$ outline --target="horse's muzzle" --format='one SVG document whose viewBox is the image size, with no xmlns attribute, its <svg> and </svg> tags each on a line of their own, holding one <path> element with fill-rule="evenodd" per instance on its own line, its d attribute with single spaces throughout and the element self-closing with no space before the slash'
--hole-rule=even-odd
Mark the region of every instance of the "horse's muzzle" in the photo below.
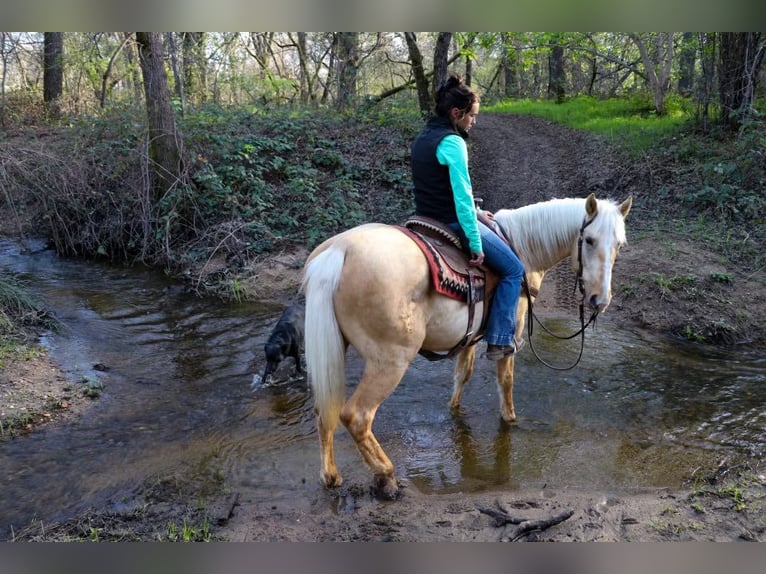
<svg viewBox="0 0 766 574">
<path fill-rule="evenodd" d="M 611 300 L 608 299 L 599 301 L 598 295 L 594 294 L 589 298 L 589 304 L 592 309 L 598 313 L 602 313 L 608 306 Z"/>
</svg>

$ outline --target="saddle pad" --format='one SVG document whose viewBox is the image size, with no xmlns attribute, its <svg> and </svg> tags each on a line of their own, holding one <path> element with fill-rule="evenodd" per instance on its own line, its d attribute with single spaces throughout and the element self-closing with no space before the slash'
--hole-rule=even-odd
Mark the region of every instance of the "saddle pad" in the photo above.
<svg viewBox="0 0 766 574">
<path fill-rule="evenodd" d="M 455 246 L 454 242 L 441 231 L 437 230 L 427 235 L 424 229 L 420 227 L 417 231 L 408 227 L 406 222 L 404 226 L 396 226 L 419 246 L 427 259 L 434 288 L 439 294 L 467 303 L 469 295 L 469 270 L 473 271 L 470 275 L 473 287 L 474 302 L 484 301 L 485 296 L 485 277 L 484 269 L 474 271 L 468 265 L 468 260 L 462 250 Z"/>
</svg>

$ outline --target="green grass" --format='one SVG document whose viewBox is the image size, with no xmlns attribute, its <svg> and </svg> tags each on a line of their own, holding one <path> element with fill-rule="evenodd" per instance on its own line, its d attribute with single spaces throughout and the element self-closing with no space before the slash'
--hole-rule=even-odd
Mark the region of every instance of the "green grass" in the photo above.
<svg viewBox="0 0 766 574">
<path fill-rule="evenodd" d="M 627 151 L 638 152 L 650 148 L 665 137 L 677 131 L 691 120 L 690 104 L 686 101 L 676 97 L 669 98 L 667 105 L 667 114 L 661 116 L 656 113 L 648 100 L 640 98 L 627 99 L 623 98 L 600 99 L 583 96 L 579 96 L 558 105 L 553 101 L 523 99 L 503 102 L 485 107 L 482 111 L 505 113 L 533 115 L 573 128 L 583 130 L 602 135 L 611 143 L 616 143 L 626 148 Z"/>
</svg>

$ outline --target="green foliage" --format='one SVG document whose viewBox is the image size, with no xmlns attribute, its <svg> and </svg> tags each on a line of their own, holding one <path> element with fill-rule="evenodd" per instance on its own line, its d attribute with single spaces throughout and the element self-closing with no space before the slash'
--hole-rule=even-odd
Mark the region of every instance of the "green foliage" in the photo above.
<svg viewBox="0 0 766 574">
<path fill-rule="evenodd" d="M 660 291 L 662 296 L 666 295 L 671 292 L 682 289 L 688 290 L 697 283 L 697 277 L 691 274 L 681 275 L 676 275 L 668 277 L 655 272 L 653 281 Z"/>
<path fill-rule="evenodd" d="M 743 511 L 746 507 L 746 501 L 744 493 L 740 487 L 736 485 L 727 485 L 720 489 L 718 493 L 721 498 L 730 498 L 736 511 Z"/>
<path fill-rule="evenodd" d="M 175 522 L 169 521 L 167 525 L 164 537 L 160 536 L 158 539 L 171 542 L 193 542 L 198 541 L 208 542 L 212 541 L 212 536 L 208 519 L 205 517 L 200 525 L 190 524 L 185 518 L 180 528 Z"/>
<path fill-rule="evenodd" d="M 397 127 L 381 126 L 380 116 L 346 118 L 318 111 L 272 110 L 266 112 L 209 108 L 185 119 L 182 128 L 186 136 L 187 147 L 196 150 L 192 175 L 195 190 L 179 190 L 163 199 L 162 218 L 173 219 L 177 227 L 200 221 L 209 227 L 222 218 L 248 223 L 242 227 L 240 239 L 255 252 L 270 250 L 285 242 L 313 244 L 338 231 L 375 218 L 376 214 L 369 204 L 372 194 L 400 193 L 408 189 L 408 165 L 403 154 L 391 153 L 391 147 L 407 149 L 407 145 Z M 385 143 L 381 148 L 369 150 L 364 147 L 369 140 Z M 399 206 L 395 217 L 400 218 L 406 211 L 402 202 L 385 201 Z M 367 132 L 365 138 L 357 138 L 358 132 Z"/>
<path fill-rule="evenodd" d="M 508 100 L 484 108 L 484 112 L 496 112 L 535 115 L 577 129 L 581 129 L 602 135 L 611 143 L 616 143 L 636 155 L 654 146 L 661 137 L 674 133 L 690 119 L 689 102 L 679 97 L 668 98 L 668 114 L 660 116 L 654 111 L 648 98 L 642 97 L 601 99 L 585 96 L 578 96 L 560 104 L 547 100 Z"/>
<path fill-rule="evenodd" d="M 726 156 L 719 152 L 700 165 L 703 184 L 686 196 L 686 200 L 690 207 L 698 211 L 710 211 L 728 220 L 754 220 L 763 222 L 763 214 L 766 210 L 766 201 L 762 192 L 766 179 L 766 130 L 761 126 L 751 126 L 751 129 L 744 129 L 738 138 L 731 144 L 732 148 Z"/>
<path fill-rule="evenodd" d="M 81 381 L 82 389 L 82 394 L 87 397 L 94 399 L 100 397 L 104 387 L 103 382 L 95 378 L 83 377 Z"/>
<path fill-rule="evenodd" d="M 729 285 L 733 283 L 733 279 L 731 273 L 711 273 L 711 279 L 715 282 Z"/>
</svg>

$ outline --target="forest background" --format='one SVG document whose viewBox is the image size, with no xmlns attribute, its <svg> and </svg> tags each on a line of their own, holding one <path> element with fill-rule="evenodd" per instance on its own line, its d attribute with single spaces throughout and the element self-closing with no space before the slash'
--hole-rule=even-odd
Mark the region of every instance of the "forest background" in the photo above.
<svg viewBox="0 0 766 574">
<path fill-rule="evenodd" d="M 267 258 L 312 247 L 331 234 L 365 221 L 397 222 L 411 210 L 408 146 L 431 107 L 434 90 L 454 69 L 481 94 L 483 112 L 533 113 L 600 134 L 606 144 L 625 152 L 625 161 L 662 162 L 664 175 L 649 191 L 665 218 L 681 217 L 676 225 L 698 230 L 728 255 L 742 259 L 753 269 L 762 269 L 764 194 L 763 60 L 766 34 L 754 32 L 563 33 L 481 32 L 396 33 L 328 32 L 186 32 L 0 33 L 0 40 L 0 201 L 6 233 L 44 235 L 59 254 L 154 266 L 184 279 L 195 292 L 238 300 L 263 296 L 252 270 Z M 15 278 L 1 278 L 3 336 L 13 340 L 14 324 L 46 322 L 45 309 L 27 298 Z"/>
</svg>

